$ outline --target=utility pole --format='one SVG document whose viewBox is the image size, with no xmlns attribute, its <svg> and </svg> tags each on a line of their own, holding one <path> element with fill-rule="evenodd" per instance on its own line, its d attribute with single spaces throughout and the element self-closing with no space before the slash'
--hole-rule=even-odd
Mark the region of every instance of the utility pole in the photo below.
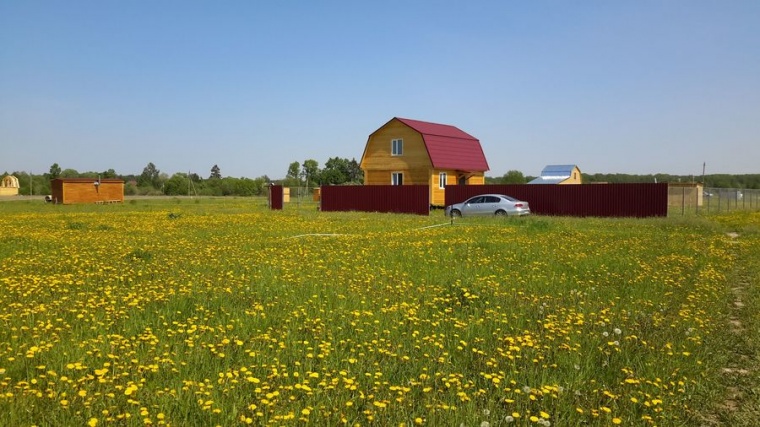
<svg viewBox="0 0 760 427">
<path fill-rule="evenodd" d="M 705 174 L 706 162 L 703 162 L 702 180 L 702 184 L 705 185 Z"/>
</svg>

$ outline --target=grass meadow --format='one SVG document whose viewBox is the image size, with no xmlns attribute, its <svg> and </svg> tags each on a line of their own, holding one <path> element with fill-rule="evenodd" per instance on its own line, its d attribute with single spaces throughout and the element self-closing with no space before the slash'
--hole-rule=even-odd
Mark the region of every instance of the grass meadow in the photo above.
<svg viewBox="0 0 760 427">
<path fill-rule="evenodd" d="M 564 426 L 589 425 L 683 426 L 752 425 L 758 413 L 757 356 L 760 325 L 757 312 L 760 277 L 760 213 L 742 211 L 719 215 L 644 219 L 559 218 L 552 217 L 464 219 L 451 223 L 439 210 L 428 217 L 369 213 L 322 213 L 311 203 L 290 204 L 282 211 L 269 211 L 263 199 L 215 199 L 135 200 L 119 205 L 56 206 L 35 202 L 0 202 L 0 426 L 170 425 L 175 426 L 295 425 Z"/>
</svg>

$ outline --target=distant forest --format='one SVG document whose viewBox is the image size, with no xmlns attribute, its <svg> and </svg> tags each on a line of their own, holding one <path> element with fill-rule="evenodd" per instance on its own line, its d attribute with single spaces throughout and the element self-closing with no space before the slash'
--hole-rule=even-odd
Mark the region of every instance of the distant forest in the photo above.
<svg viewBox="0 0 760 427">
<path fill-rule="evenodd" d="M 650 183 L 654 182 L 663 183 L 674 183 L 703 182 L 706 187 L 752 189 L 760 189 L 760 174 L 740 174 L 736 175 L 726 174 L 712 174 L 703 176 L 687 175 L 653 174 L 645 175 L 619 174 L 590 174 L 582 173 L 583 183 Z M 501 177 L 486 177 L 486 184 L 511 184 L 526 183 L 536 178 L 532 176 L 524 176 L 518 171 L 510 171 Z"/>
<path fill-rule="evenodd" d="M 62 169 L 57 163 L 52 165 L 49 172 L 37 175 L 22 171 L 15 171 L 11 173 L 19 179 L 19 195 L 42 195 L 50 193 L 50 180 L 56 178 L 117 178 L 125 180 L 125 195 L 183 195 L 216 196 L 253 196 L 266 194 L 266 187 L 273 183 L 293 187 L 303 187 L 310 188 L 322 185 L 360 185 L 363 181 L 363 173 L 356 160 L 335 157 L 328 160 L 322 168 L 314 159 L 290 163 L 284 178 L 273 180 L 265 175 L 255 178 L 245 178 L 223 177 L 218 165 L 211 166 L 208 178 L 202 177 L 195 173 L 176 173 L 170 176 L 160 171 L 153 163 L 149 163 L 140 174 L 118 174 L 112 168 L 102 172 L 79 172 L 73 169 Z M 582 173 L 583 183 L 645 183 L 650 182 L 669 183 L 704 182 L 706 187 L 747 189 L 760 189 L 760 174 L 712 174 L 703 176 L 659 174 L 640 175 L 624 174 L 590 174 Z M 524 184 L 535 178 L 516 170 L 511 170 L 500 177 L 485 176 L 485 184 Z M 10 174 L 5 171 L 0 178 Z"/>
</svg>

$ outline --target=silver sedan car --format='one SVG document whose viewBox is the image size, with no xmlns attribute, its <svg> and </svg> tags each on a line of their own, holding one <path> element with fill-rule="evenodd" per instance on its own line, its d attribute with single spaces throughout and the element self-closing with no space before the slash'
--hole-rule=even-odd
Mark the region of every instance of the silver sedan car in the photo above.
<svg viewBox="0 0 760 427">
<path fill-rule="evenodd" d="M 470 198 L 464 202 L 447 206 L 445 210 L 446 216 L 450 216 L 454 217 L 484 215 L 511 216 L 521 216 L 530 214 L 530 209 L 528 203 L 503 194 L 484 194 L 476 196 Z"/>
</svg>

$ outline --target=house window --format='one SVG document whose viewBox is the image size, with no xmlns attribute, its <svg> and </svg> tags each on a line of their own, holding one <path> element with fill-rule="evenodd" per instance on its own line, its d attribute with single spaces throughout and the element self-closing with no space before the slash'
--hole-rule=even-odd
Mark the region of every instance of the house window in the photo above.
<svg viewBox="0 0 760 427">
<path fill-rule="evenodd" d="M 393 139 L 392 142 L 392 155 L 395 156 L 401 156 L 403 153 L 403 139 Z"/>
<path fill-rule="evenodd" d="M 392 175 L 392 185 L 403 185 L 403 173 L 399 172 L 393 172 Z"/>
<path fill-rule="evenodd" d="M 447 181 L 447 176 L 446 172 L 440 172 L 439 175 L 439 189 L 444 189 L 446 185 Z"/>
</svg>

